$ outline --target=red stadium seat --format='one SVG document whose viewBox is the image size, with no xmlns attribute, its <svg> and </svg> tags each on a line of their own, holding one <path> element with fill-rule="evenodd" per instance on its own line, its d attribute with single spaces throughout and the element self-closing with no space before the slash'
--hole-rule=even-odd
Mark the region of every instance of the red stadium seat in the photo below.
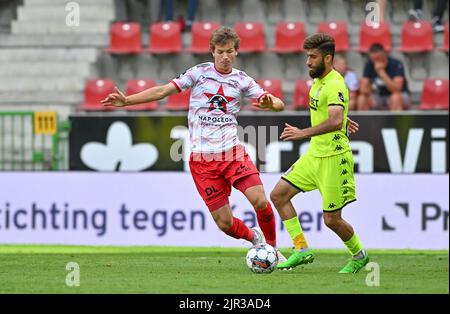
<svg viewBox="0 0 450 314">
<path fill-rule="evenodd" d="M 134 80 L 131 80 L 127 81 L 126 90 L 126 95 L 129 95 L 138 93 L 147 89 L 155 86 L 156 84 L 154 80 L 132 79 Z M 136 111 L 153 110 L 156 110 L 158 107 L 158 101 L 154 101 L 148 103 L 123 107 L 127 110 Z"/>
<path fill-rule="evenodd" d="M 189 109 L 190 98 L 191 88 L 180 93 L 177 93 L 168 97 L 167 102 L 165 108 L 168 110 L 175 111 L 179 110 L 180 111 L 184 111 Z"/>
<path fill-rule="evenodd" d="M 348 51 L 350 47 L 349 42 L 349 36 L 346 22 L 330 21 L 332 22 L 325 22 L 319 23 L 317 32 L 327 34 L 331 36 L 335 39 L 335 52 L 344 52 Z"/>
<path fill-rule="evenodd" d="M 293 99 L 293 103 L 294 109 L 307 109 L 309 106 L 309 92 L 311 87 L 313 83 L 313 80 L 309 79 L 310 80 L 297 80 L 295 84 L 294 94 Z"/>
<path fill-rule="evenodd" d="M 277 53 L 297 53 L 303 51 L 303 42 L 305 38 L 305 27 L 303 23 L 299 22 L 292 23 L 290 22 L 279 22 L 276 24 L 275 39 L 275 46 L 271 50 Z"/>
<path fill-rule="evenodd" d="M 163 22 L 159 23 L 155 23 L 150 26 L 149 52 L 155 54 L 178 53 L 182 51 L 181 29 L 180 24 L 176 22 Z"/>
<path fill-rule="evenodd" d="M 424 81 L 420 109 L 442 109 L 449 110 L 449 80 L 445 79 L 428 79 Z"/>
<path fill-rule="evenodd" d="M 141 37 L 141 27 L 139 23 L 123 23 L 119 22 L 111 25 L 110 36 L 110 44 L 106 51 L 113 54 L 127 54 L 138 53 L 142 52 Z"/>
<path fill-rule="evenodd" d="M 194 22 L 192 26 L 191 45 L 190 49 L 188 49 L 190 52 L 198 54 L 205 54 L 210 52 L 210 47 L 209 43 L 212 32 L 220 26 L 220 24 L 215 22 Z"/>
<path fill-rule="evenodd" d="M 445 25 L 444 36 L 444 44 L 443 46 L 439 48 L 439 50 L 449 52 L 449 22 L 447 21 Z"/>
<path fill-rule="evenodd" d="M 419 52 L 432 51 L 434 47 L 432 26 L 429 21 L 423 21 L 417 22 L 411 21 L 407 21 L 403 23 L 401 35 L 401 47 L 398 49 L 403 52 Z"/>
<path fill-rule="evenodd" d="M 278 79 L 259 79 L 261 80 L 257 80 L 257 83 L 265 90 L 276 97 L 280 98 L 283 102 L 284 100 L 284 93 L 282 87 L 282 81 Z M 251 107 L 252 110 L 260 110 L 259 108 L 252 106 Z M 257 100 L 252 98 L 251 103 L 253 103 L 257 102 Z"/>
<path fill-rule="evenodd" d="M 265 38 L 263 24 L 259 22 L 252 23 L 248 22 L 242 22 L 234 25 L 234 28 L 240 38 L 240 46 L 239 51 L 243 53 L 260 52 L 265 51 Z"/>
<path fill-rule="evenodd" d="M 92 80 L 87 80 L 85 85 L 84 98 L 84 102 L 82 105 L 81 109 L 87 111 L 93 111 L 114 110 L 114 107 L 106 107 L 101 104 L 100 101 L 106 98 L 109 94 L 114 92 L 115 84 L 113 80 L 109 79 L 96 79 Z"/>
<path fill-rule="evenodd" d="M 363 52 L 367 52 L 372 44 L 377 43 L 382 44 L 386 51 L 390 51 L 392 47 L 391 40 L 390 24 L 386 22 L 382 22 L 379 24 L 368 24 L 365 22 L 360 23 L 359 42 L 359 46 L 357 50 Z"/>
</svg>

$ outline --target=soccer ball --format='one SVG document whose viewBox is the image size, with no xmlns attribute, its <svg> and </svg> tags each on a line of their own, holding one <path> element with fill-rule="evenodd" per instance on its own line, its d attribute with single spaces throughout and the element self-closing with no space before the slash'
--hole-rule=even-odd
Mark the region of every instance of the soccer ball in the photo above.
<svg viewBox="0 0 450 314">
<path fill-rule="evenodd" d="M 252 272 L 257 273 L 271 273 L 275 268 L 278 262 L 278 258 L 275 249 L 270 245 L 265 243 L 263 244 L 259 244 L 252 247 L 248 252 L 246 256 L 246 261 L 247 265 Z"/>
</svg>

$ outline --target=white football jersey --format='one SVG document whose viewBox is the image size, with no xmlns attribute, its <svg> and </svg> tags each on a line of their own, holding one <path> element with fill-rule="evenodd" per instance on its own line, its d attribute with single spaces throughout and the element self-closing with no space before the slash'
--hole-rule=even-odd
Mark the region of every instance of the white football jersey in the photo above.
<svg viewBox="0 0 450 314">
<path fill-rule="evenodd" d="M 220 73 L 215 68 L 214 63 L 208 62 L 197 65 L 191 68 L 176 78 L 171 81 L 179 92 L 191 88 L 188 122 L 189 126 L 191 150 L 194 152 L 223 152 L 228 150 L 234 146 L 240 144 L 237 132 L 237 114 L 240 110 L 242 98 L 258 99 L 267 93 L 258 85 L 254 79 L 250 77 L 244 72 L 233 68 L 231 72 L 227 74 Z"/>
</svg>

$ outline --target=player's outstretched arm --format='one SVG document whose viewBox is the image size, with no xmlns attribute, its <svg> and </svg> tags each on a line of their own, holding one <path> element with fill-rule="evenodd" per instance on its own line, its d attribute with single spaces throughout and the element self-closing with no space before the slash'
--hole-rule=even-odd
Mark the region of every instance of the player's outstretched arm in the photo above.
<svg viewBox="0 0 450 314">
<path fill-rule="evenodd" d="M 301 129 L 290 125 L 286 123 L 283 131 L 280 137 L 283 141 L 292 140 L 300 140 L 306 138 L 339 130 L 342 128 L 343 120 L 343 115 L 344 108 L 340 106 L 334 106 L 332 105 L 328 107 L 328 119 L 319 124 L 309 128 Z"/>
<path fill-rule="evenodd" d="M 252 105 L 258 108 L 271 110 L 276 112 L 284 110 L 284 102 L 280 99 L 276 97 L 271 94 L 267 94 L 262 97 L 261 97 L 257 103 L 253 103 Z"/>
<path fill-rule="evenodd" d="M 108 95 L 105 99 L 100 102 L 106 106 L 113 106 L 120 107 L 150 102 L 160 100 L 166 97 L 178 92 L 177 88 L 171 83 L 164 85 L 156 86 L 145 90 L 139 93 L 127 96 L 116 87 L 115 92 Z"/>
</svg>

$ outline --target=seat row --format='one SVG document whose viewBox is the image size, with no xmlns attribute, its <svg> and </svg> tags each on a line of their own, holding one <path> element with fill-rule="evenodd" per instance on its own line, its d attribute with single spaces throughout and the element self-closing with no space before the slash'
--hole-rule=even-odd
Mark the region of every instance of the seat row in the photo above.
<svg viewBox="0 0 450 314">
<path fill-rule="evenodd" d="M 163 22 L 151 24 L 149 32 L 149 47 L 144 50 L 141 40 L 141 25 L 137 23 L 124 23 L 120 22 L 111 24 L 110 39 L 110 44 L 106 51 L 112 54 L 128 54 L 141 53 L 145 51 L 154 54 L 179 53 L 183 51 L 181 29 L 180 25 L 176 22 Z M 241 22 L 233 25 L 241 40 L 240 52 L 245 53 L 272 51 L 279 53 L 298 53 L 303 51 L 302 43 L 306 36 L 305 26 L 304 22 L 280 22 L 276 24 L 274 47 L 267 49 L 265 41 L 264 24 L 260 22 Z M 353 50 L 366 53 L 373 43 L 381 43 L 387 51 L 392 50 L 392 36 L 389 22 L 374 24 L 361 23 L 359 31 L 359 46 L 354 48 L 350 47 L 348 27 L 347 22 L 337 21 L 323 22 L 318 25 L 317 32 L 322 32 L 333 36 L 336 41 L 336 52 L 342 52 Z M 418 22 L 407 21 L 403 23 L 401 34 L 401 45 L 396 49 L 403 52 L 425 52 L 435 49 L 431 22 L 425 20 Z M 195 22 L 192 27 L 190 47 L 184 51 L 200 54 L 209 52 L 209 39 L 211 34 L 220 24 L 216 22 Z M 445 28 L 444 42 L 437 49 L 449 52 L 449 27 L 447 22 Z"/>
<path fill-rule="evenodd" d="M 430 110 L 440 109 L 449 110 L 449 80 L 443 79 L 428 79 L 424 81 L 420 105 L 419 109 Z M 105 107 L 99 102 L 106 98 L 109 94 L 114 92 L 115 82 L 110 79 L 95 79 L 86 81 L 84 95 L 84 102 L 81 107 L 81 110 L 88 111 L 95 111 L 114 110 L 117 108 L 111 107 Z M 189 106 L 190 89 L 186 91 L 169 96 L 164 106 L 160 106 L 159 102 L 155 101 L 149 103 L 125 107 L 126 110 L 137 111 L 147 111 L 160 110 L 179 111 L 188 110 Z M 288 105 L 290 109 L 296 110 L 307 109 L 309 100 L 309 91 L 312 84 L 312 80 L 296 80 L 291 104 Z M 133 79 L 126 82 L 125 93 L 128 95 L 137 93 L 156 85 L 155 81 L 151 79 Z M 261 79 L 256 81 L 266 90 L 284 101 L 286 100 L 283 90 L 281 80 Z M 251 105 L 248 109 L 254 109 Z"/>
</svg>

